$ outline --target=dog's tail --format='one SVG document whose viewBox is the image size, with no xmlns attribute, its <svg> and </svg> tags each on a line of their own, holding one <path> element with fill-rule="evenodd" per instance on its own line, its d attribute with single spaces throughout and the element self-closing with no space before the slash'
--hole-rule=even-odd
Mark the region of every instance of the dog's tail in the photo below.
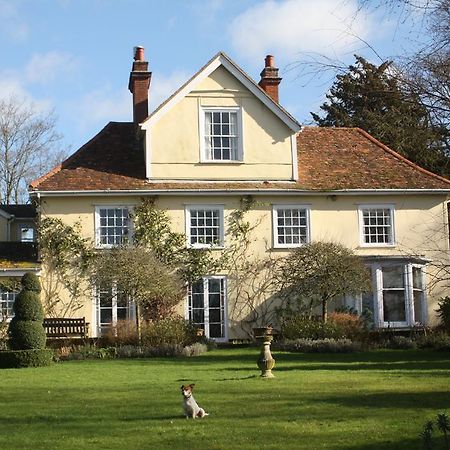
<svg viewBox="0 0 450 450">
<path fill-rule="evenodd" d="M 202 418 L 206 416 L 209 416 L 209 413 L 207 413 L 202 409 L 201 408 L 197 415 L 197 417 Z"/>
</svg>

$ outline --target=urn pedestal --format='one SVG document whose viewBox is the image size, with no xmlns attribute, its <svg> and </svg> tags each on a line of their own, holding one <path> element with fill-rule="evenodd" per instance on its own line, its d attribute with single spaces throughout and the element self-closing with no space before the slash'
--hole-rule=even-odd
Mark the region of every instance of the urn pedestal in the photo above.
<svg viewBox="0 0 450 450">
<path fill-rule="evenodd" d="M 272 357 L 270 349 L 271 343 L 273 339 L 273 331 L 272 327 L 264 327 L 260 328 L 254 328 L 254 335 L 257 341 L 262 343 L 261 351 L 257 363 L 258 367 L 261 371 L 261 377 L 268 378 L 274 378 L 272 371 L 275 365 L 275 359 Z"/>
</svg>

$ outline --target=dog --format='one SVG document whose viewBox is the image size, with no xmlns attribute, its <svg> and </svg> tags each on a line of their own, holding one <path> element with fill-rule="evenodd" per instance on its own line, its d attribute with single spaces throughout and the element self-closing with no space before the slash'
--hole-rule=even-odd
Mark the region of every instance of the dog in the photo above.
<svg viewBox="0 0 450 450">
<path fill-rule="evenodd" d="M 195 385 L 194 383 L 189 385 L 181 385 L 181 391 L 183 398 L 183 406 L 186 419 L 192 418 L 193 419 L 198 418 L 196 417 L 202 418 L 209 415 L 203 408 L 200 408 L 193 396 L 192 391 Z"/>
</svg>

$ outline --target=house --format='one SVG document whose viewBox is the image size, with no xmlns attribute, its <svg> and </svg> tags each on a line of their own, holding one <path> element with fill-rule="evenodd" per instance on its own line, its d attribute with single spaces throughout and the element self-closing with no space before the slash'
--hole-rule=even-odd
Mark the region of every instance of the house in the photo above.
<svg viewBox="0 0 450 450">
<path fill-rule="evenodd" d="M 248 213 L 251 221 L 257 224 L 252 252 L 260 256 L 269 250 L 276 255 L 281 255 L 308 242 L 320 240 L 341 242 L 363 257 L 372 272 L 372 292 L 359 298 L 342 300 L 358 310 L 372 310 L 375 326 L 406 328 L 433 321 L 436 302 L 443 294 L 444 286 L 437 279 L 437 265 L 446 261 L 448 253 L 447 204 L 450 192 L 450 181 L 421 168 L 379 142 L 361 129 L 303 127 L 280 105 L 278 97 L 280 78 L 272 56 L 267 56 L 258 85 L 224 53 L 218 53 L 152 113 L 148 115 L 148 99 L 151 77 L 143 48 L 137 46 L 129 82 L 133 103 L 133 122 L 110 122 L 95 136 L 59 166 L 31 184 L 30 193 L 37 203 L 42 217 L 56 217 L 69 224 L 80 222 L 84 236 L 91 238 L 99 249 L 121 244 L 131 228 L 129 213 L 144 197 L 156 198 L 158 207 L 169 212 L 174 230 L 186 233 L 187 245 L 195 247 L 214 246 L 217 252 L 227 246 L 227 219 L 243 198 L 251 195 L 258 205 Z M 181 311 L 205 330 L 206 336 L 221 341 L 244 337 L 245 310 L 237 315 L 229 277 L 223 272 L 209 274 L 190 287 Z M 94 336 L 121 318 L 133 317 L 133 304 L 122 300 L 112 286 L 105 292 L 97 288 L 86 298 L 80 314 L 86 316 Z"/>
<path fill-rule="evenodd" d="M 36 242 L 36 218 L 37 220 L 36 208 L 30 204 L 17 204 L 15 205 L 0 205 L 0 322 L 4 320 L 9 320 L 13 314 L 13 306 L 20 282 L 20 277 L 27 272 L 39 272 L 39 267 Z"/>
</svg>

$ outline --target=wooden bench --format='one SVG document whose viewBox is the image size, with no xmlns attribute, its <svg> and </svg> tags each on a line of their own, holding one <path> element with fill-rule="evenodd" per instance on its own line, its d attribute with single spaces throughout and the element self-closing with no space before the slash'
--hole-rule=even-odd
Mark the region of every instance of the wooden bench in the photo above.
<svg viewBox="0 0 450 450">
<path fill-rule="evenodd" d="M 88 337 L 88 331 L 89 323 L 86 323 L 84 316 L 83 318 L 44 318 L 43 324 L 46 334 L 47 338 L 71 338 L 73 337 L 84 338 Z"/>
</svg>

